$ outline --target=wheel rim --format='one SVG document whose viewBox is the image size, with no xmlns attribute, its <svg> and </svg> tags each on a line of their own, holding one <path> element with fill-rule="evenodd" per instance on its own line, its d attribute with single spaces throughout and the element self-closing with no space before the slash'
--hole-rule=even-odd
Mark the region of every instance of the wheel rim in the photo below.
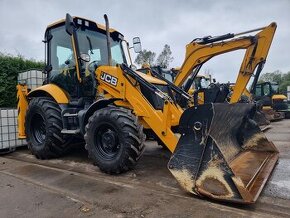
<svg viewBox="0 0 290 218">
<path fill-rule="evenodd" d="M 33 136 L 36 142 L 40 143 L 40 144 L 44 142 L 45 141 L 46 131 L 45 120 L 42 115 L 41 115 L 37 113 L 37 114 L 34 115 L 31 120 L 31 128 Z"/>
<path fill-rule="evenodd" d="M 95 139 L 95 144 L 98 151 L 103 158 L 107 160 L 111 160 L 115 158 L 118 154 L 120 150 L 119 136 L 118 135 L 117 131 L 111 125 L 105 124 L 106 125 L 102 125 L 96 130 Z"/>
</svg>

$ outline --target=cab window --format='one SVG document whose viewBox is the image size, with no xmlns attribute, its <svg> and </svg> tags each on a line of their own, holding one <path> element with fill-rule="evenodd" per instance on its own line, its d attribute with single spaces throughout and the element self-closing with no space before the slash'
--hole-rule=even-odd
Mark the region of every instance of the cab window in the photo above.
<svg viewBox="0 0 290 218">
<path fill-rule="evenodd" d="M 77 96 L 77 91 L 76 86 L 77 80 L 75 64 L 75 59 L 72 47 L 71 41 L 71 37 L 66 32 L 64 26 L 60 26 L 62 27 L 57 27 L 50 30 L 50 34 L 53 36 L 49 42 L 49 53 L 50 51 L 49 59 L 49 63 L 53 69 L 49 73 L 49 79 L 50 83 L 55 84 L 66 91 L 71 96 Z"/>
<path fill-rule="evenodd" d="M 255 96 L 260 97 L 258 96 L 262 96 L 262 89 L 261 85 L 256 85 L 255 92 Z"/>
<path fill-rule="evenodd" d="M 264 97 L 266 95 L 270 95 L 270 84 L 266 83 L 266 85 L 265 83 L 263 87 L 263 91 Z"/>
</svg>

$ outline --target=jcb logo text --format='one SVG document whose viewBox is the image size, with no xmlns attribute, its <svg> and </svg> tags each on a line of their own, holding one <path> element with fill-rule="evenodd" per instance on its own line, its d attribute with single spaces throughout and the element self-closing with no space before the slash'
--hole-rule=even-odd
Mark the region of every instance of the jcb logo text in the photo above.
<svg viewBox="0 0 290 218">
<path fill-rule="evenodd" d="M 115 77 L 104 72 L 102 72 L 100 79 L 114 86 L 117 86 L 118 79 Z"/>
</svg>

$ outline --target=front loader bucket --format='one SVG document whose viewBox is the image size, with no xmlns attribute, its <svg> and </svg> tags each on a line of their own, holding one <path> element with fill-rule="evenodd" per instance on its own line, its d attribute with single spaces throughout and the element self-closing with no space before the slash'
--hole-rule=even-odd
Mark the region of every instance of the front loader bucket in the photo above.
<svg viewBox="0 0 290 218">
<path fill-rule="evenodd" d="M 269 177 L 278 159 L 278 151 L 272 142 L 268 141 L 264 134 L 255 122 L 251 119 L 255 113 L 255 106 L 252 104 L 241 103 L 233 104 L 215 103 L 197 106 L 187 109 L 182 115 L 179 123 L 181 136 L 176 148 L 168 164 L 168 168 L 183 188 L 188 191 L 197 195 L 210 197 L 214 199 L 244 203 L 251 203 L 255 202 Z"/>
</svg>

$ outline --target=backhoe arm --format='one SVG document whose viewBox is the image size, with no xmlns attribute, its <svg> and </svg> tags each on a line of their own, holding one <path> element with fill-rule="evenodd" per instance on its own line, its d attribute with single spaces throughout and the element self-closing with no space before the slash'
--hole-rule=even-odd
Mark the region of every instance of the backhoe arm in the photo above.
<svg viewBox="0 0 290 218">
<path fill-rule="evenodd" d="M 179 87 L 183 85 L 184 81 L 192 74 L 192 70 L 198 66 L 203 64 L 210 59 L 215 56 L 233 51 L 242 49 L 246 49 L 246 53 L 240 69 L 240 72 L 236 84 L 238 84 L 234 90 L 233 98 L 231 102 L 235 102 L 239 99 L 247 84 L 256 66 L 260 63 L 265 61 L 267 55 L 276 29 L 276 24 L 272 22 L 269 26 L 245 32 L 236 34 L 231 34 L 223 35 L 223 37 L 214 37 L 210 38 L 208 37 L 201 39 L 195 40 L 186 46 L 186 52 L 185 59 L 175 79 L 174 84 Z M 236 38 L 231 39 L 233 37 L 260 30 L 262 30 L 254 36 L 247 36 Z M 218 41 L 225 39 L 230 39 L 230 40 L 222 41 Z M 198 71 L 194 73 L 198 74 Z M 194 77 L 197 75 L 193 75 Z"/>
<path fill-rule="evenodd" d="M 234 103 L 238 102 L 241 96 L 245 90 L 247 85 L 257 66 L 260 65 L 260 67 L 256 70 L 260 72 L 257 72 L 259 75 L 261 71 L 266 60 L 275 32 L 277 26 L 276 23 L 271 23 L 271 24 L 260 32 L 255 36 L 256 40 L 255 44 L 249 47 L 246 52 L 245 56 L 239 71 L 238 77 L 235 84 L 236 84 L 233 90 L 233 93 L 231 97 L 230 103 Z"/>
<path fill-rule="evenodd" d="M 225 53 L 241 49 L 246 49 L 254 43 L 254 37 L 242 37 L 244 38 L 239 38 L 229 41 L 224 41 L 216 43 L 210 44 L 200 44 L 196 42 L 189 43 L 186 47 L 186 56 L 184 61 L 175 79 L 174 84 L 179 87 L 183 85 L 184 81 L 192 74 L 192 70 L 199 65 L 203 64 L 210 59 L 215 56 Z"/>
</svg>

